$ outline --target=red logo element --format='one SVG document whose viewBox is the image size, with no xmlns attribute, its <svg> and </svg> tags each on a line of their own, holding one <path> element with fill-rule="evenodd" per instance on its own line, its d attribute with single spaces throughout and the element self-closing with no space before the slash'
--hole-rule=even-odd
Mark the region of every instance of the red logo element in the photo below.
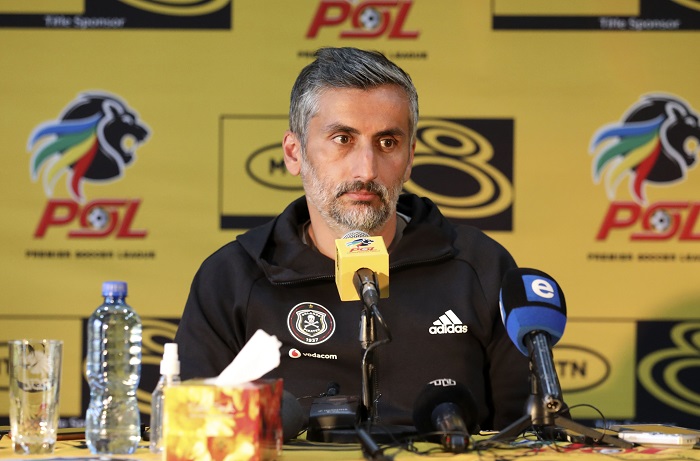
<svg viewBox="0 0 700 461">
<path fill-rule="evenodd" d="M 390 38 L 397 39 L 415 39 L 419 36 L 419 31 L 404 31 L 403 27 L 412 5 L 412 0 L 376 1 L 372 0 L 356 3 L 345 0 L 322 0 L 306 34 L 306 38 L 315 38 L 322 27 L 337 26 L 349 23 L 350 28 L 341 31 L 340 38 L 374 38 L 386 35 Z"/>
<path fill-rule="evenodd" d="M 366 253 L 379 251 L 376 247 L 363 247 L 357 246 L 359 247 L 354 247 L 349 250 L 349 253 L 355 253 L 362 252 Z"/>
<path fill-rule="evenodd" d="M 49 227 L 65 226 L 76 221 L 81 228 L 74 230 L 70 230 L 67 234 L 69 238 L 89 237 L 96 238 L 103 238 L 114 234 L 118 238 L 144 238 L 148 232 L 144 230 L 135 230 L 131 228 L 132 222 L 142 201 L 138 200 L 122 200 L 104 199 L 92 201 L 83 206 L 72 200 L 50 199 L 47 204 L 34 234 L 34 238 L 43 238 Z"/>
<path fill-rule="evenodd" d="M 700 241 L 700 232 L 694 232 L 700 212 L 700 202 L 659 202 L 645 208 L 634 202 L 612 202 L 609 207 L 600 229 L 596 237 L 597 240 L 606 240 L 611 231 L 624 229 L 628 230 L 634 226 L 641 225 L 641 232 L 635 232 L 630 235 L 630 240 L 639 241 L 669 240 L 677 235 L 679 241 Z"/>
<path fill-rule="evenodd" d="M 291 348 L 288 353 L 289 357 L 296 359 L 301 357 L 301 353 L 298 349 L 292 348 Z"/>
</svg>

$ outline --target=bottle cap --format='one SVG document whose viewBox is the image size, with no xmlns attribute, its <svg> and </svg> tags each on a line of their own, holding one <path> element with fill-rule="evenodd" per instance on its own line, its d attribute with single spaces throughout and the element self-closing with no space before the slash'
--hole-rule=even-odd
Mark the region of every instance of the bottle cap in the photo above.
<svg viewBox="0 0 700 461">
<path fill-rule="evenodd" d="M 165 375 L 172 376 L 179 375 L 180 371 L 180 365 L 178 351 L 178 345 L 175 343 L 165 343 L 164 346 L 164 350 L 163 357 L 160 364 L 160 371 L 161 375 Z"/>
<path fill-rule="evenodd" d="M 107 281 L 102 284 L 102 296 L 119 296 L 123 297 L 127 295 L 127 283 L 122 281 Z"/>
</svg>

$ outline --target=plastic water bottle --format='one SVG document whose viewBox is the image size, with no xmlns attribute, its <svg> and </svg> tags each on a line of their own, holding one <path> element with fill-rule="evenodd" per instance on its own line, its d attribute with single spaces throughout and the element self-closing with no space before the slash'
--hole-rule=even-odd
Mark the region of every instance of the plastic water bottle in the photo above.
<svg viewBox="0 0 700 461">
<path fill-rule="evenodd" d="M 135 451 L 140 440 L 140 416 L 136 396 L 141 370 L 142 327 L 140 318 L 125 301 L 128 285 L 124 282 L 103 282 L 102 289 L 104 303 L 98 307 L 88 320 L 87 329 L 87 357 L 86 376 L 90 389 L 90 401 L 86 416 L 86 442 L 92 454 L 131 454 Z"/>
<path fill-rule="evenodd" d="M 178 347 L 176 343 L 166 343 L 164 346 L 164 353 L 160 365 L 160 370 L 161 376 L 157 385 L 152 394 L 151 406 L 150 441 L 150 449 L 152 453 L 161 453 L 163 450 L 163 426 L 164 390 L 166 387 L 176 385 L 180 383 L 180 364 L 178 354 Z"/>
</svg>

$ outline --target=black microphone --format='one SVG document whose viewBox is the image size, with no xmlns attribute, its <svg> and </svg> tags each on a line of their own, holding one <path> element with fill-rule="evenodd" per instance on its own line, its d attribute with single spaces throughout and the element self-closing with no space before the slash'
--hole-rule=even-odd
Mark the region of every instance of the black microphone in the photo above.
<svg viewBox="0 0 700 461">
<path fill-rule="evenodd" d="M 340 385 L 336 382 L 330 381 L 327 386 L 327 390 L 325 394 L 325 396 L 335 396 L 339 394 L 340 389 Z"/>
<path fill-rule="evenodd" d="M 371 307 L 377 305 L 380 299 L 379 286 L 376 273 L 372 270 L 368 268 L 360 268 L 355 273 L 353 280 L 355 288 L 363 301 L 365 306 Z"/>
<path fill-rule="evenodd" d="M 281 406 L 281 413 L 283 437 L 284 442 L 288 441 L 294 438 L 302 431 L 304 424 L 304 415 L 301 404 L 298 401 L 295 396 L 288 391 L 283 390 Z"/>
<path fill-rule="evenodd" d="M 446 451 L 457 453 L 464 452 L 469 446 L 469 436 L 479 431 L 478 423 L 479 419 L 476 402 L 468 387 L 450 378 L 442 378 L 431 381 L 419 394 L 414 405 L 413 419 L 417 430 L 420 434 L 435 432 L 441 432 L 440 442 Z"/>
<path fill-rule="evenodd" d="M 560 287 L 554 279 L 542 271 L 525 268 L 511 269 L 505 274 L 500 292 L 500 305 L 502 320 L 509 336 L 519 350 L 525 355 L 530 357 L 540 390 L 542 399 L 548 412 L 556 413 L 562 408 L 562 393 L 552 356 L 552 348 L 559 340 L 563 334 L 566 322 L 566 305 L 564 295 Z"/>
</svg>

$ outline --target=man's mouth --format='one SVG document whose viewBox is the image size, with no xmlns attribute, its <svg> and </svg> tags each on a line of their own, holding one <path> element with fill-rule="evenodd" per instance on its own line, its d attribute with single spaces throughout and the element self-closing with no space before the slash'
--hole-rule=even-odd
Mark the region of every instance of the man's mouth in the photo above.
<svg viewBox="0 0 700 461">
<path fill-rule="evenodd" d="M 358 190 L 356 191 L 349 191 L 344 194 L 349 198 L 354 201 L 361 202 L 366 202 L 371 201 L 377 198 L 377 194 L 366 190 Z"/>
<path fill-rule="evenodd" d="M 357 182 L 349 186 L 340 192 L 338 196 L 339 197 L 344 195 L 349 199 L 356 202 L 369 202 L 377 199 L 382 200 L 384 195 L 380 186 L 373 182 L 367 183 Z"/>
</svg>

